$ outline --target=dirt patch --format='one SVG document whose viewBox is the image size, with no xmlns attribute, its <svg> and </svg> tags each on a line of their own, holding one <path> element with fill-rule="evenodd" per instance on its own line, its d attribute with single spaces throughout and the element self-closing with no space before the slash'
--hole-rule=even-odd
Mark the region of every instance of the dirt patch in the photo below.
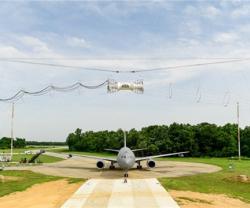
<svg viewBox="0 0 250 208">
<path fill-rule="evenodd" d="M 0 176 L 0 183 L 4 183 L 10 181 L 19 181 L 23 179 L 22 177 L 7 176 L 1 175 Z"/>
<path fill-rule="evenodd" d="M 35 185 L 25 191 L 21 192 L 17 192 L 0 198 L 0 202 L 1 208 L 8 208 L 12 207 L 21 208 L 59 208 L 82 184 L 82 182 L 74 183 L 69 184 L 67 180 L 60 180 L 56 181 L 50 182 Z"/>
<path fill-rule="evenodd" d="M 246 175 L 236 175 L 238 176 L 229 177 L 231 178 L 227 178 L 224 180 L 230 181 L 244 183 L 250 183 L 250 177 Z"/>
<path fill-rule="evenodd" d="M 170 195 L 177 201 L 181 208 L 223 208 L 221 207 L 234 208 L 238 207 L 241 208 L 250 208 L 250 204 L 248 204 L 238 199 L 231 198 L 225 195 L 219 194 L 207 194 L 194 192 L 188 191 L 170 191 Z"/>
</svg>

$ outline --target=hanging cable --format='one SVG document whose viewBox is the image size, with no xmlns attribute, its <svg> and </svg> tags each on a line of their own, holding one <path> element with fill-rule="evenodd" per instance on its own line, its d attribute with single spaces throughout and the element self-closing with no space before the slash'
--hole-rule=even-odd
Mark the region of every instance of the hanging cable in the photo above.
<svg viewBox="0 0 250 208">
<path fill-rule="evenodd" d="M 224 95 L 223 99 L 223 103 L 224 107 L 227 107 L 229 105 L 231 97 L 230 91 L 227 91 Z"/>
<path fill-rule="evenodd" d="M 169 99 L 171 99 L 173 94 L 172 87 L 172 83 L 169 83 Z"/>
<path fill-rule="evenodd" d="M 19 100 L 24 96 L 26 95 L 35 96 L 41 96 L 46 94 L 52 91 L 61 92 L 66 92 L 73 91 L 79 88 L 94 89 L 96 89 L 106 85 L 108 82 L 108 80 L 105 81 L 97 85 L 87 85 L 83 84 L 80 82 L 75 83 L 75 84 L 63 87 L 53 86 L 55 85 L 50 85 L 38 91 L 32 91 L 34 92 L 24 90 L 20 90 L 15 94 L 12 96 L 8 98 L 0 98 L 0 102 L 15 102 Z"/>
<path fill-rule="evenodd" d="M 200 85 L 197 89 L 196 94 L 196 102 L 199 103 L 200 103 L 202 96 Z"/>
</svg>

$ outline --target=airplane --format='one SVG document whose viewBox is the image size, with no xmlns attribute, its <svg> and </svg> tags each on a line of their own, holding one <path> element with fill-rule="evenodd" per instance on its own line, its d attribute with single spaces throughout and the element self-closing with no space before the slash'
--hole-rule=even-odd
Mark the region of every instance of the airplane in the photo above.
<svg viewBox="0 0 250 208">
<path fill-rule="evenodd" d="M 124 130 L 124 145 L 120 150 L 112 149 L 104 149 L 107 151 L 117 152 L 118 154 L 116 159 L 101 157 L 84 155 L 74 154 L 69 154 L 70 158 L 74 156 L 85 157 L 85 158 L 96 159 L 97 161 L 96 165 L 98 169 L 104 169 L 105 165 L 104 161 L 107 161 L 111 163 L 109 168 L 111 169 L 115 169 L 114 163 L 115 164 L 117 163 L 119 167 L 125 171 L 124 176 L 124 178 L 128 178 L 128 171 L 133 167 L 136 162 L 137 164 L 137 169 L 142 169 L 142 167 L 141 162 L 147 160 L 147 167 L 149 168 L 153 168 L 156 166 L 156 162 L 152 159 L 157 158 L 170 156 L 177 155 L 182 156 L 187 153 L 189 153 L 189 151 L 180 152 L 163 154 L 150 156 L 136 158 L 134 152 L 135 152 L 143 150 L 144 149 L 139 149 L 131 150 L 126 144 L 126 133 Z"/>
</svg>

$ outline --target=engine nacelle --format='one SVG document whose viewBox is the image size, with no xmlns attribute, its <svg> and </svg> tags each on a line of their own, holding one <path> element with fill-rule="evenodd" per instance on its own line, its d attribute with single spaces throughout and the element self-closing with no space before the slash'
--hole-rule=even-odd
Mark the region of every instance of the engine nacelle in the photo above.
<svg viewBox="0 0 250 208">
<path fill-rule="evenodd" d="M 154 160 L 148 160 L 147 163 L 147 167 L 149 168 L 153 168 L 157 165 L 156 164 Z"/>
<path fill-rule="evenodd" d="M 101 160 L 97 162 L 96 165 L 98 169 L 102 169 L 106 166 L 105 165 L 104 161 L 101 161 Z"/>
</svg>

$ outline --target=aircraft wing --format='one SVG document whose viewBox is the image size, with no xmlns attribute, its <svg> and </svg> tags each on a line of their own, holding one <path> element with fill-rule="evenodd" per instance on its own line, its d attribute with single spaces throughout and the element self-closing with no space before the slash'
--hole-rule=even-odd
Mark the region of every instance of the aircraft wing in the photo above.
<svg viewBox="0 0 250 208">
<path fill-rule="evenodd" d="M 86 155 L 76 154 L 71 154 L 68 156 L 72 157 L 76 156 L 79 157 L 83 157 L 93 159 L 99 160 L 103 160 L 113 162 L 117 162 L 117 160 L 112 158 L 101 157 L 95 156 Z"/>
<path fill-rule="evenodd" d="M 116 149 L 104 149 L 105 151 L 118 152 L 120 151 Z"/>
<path fill-rule="evenodd" d="M 158 155 L 150 156 L 138 158 L 135 159 L 136 162 L 139 161 L 147 160 L 155 158 L 166 157 L 176 155 L 180 155 L 185 154 L 190 152 L 187 151 L 185 152 L 183 152 L 171 153 Z"/>
<path fill-rule="evenodd" d="M 141 148 L 143 149 L 134 149 L 130 151 L 135 152 L 146 150 L 146 148 Z"/>
</svg>

